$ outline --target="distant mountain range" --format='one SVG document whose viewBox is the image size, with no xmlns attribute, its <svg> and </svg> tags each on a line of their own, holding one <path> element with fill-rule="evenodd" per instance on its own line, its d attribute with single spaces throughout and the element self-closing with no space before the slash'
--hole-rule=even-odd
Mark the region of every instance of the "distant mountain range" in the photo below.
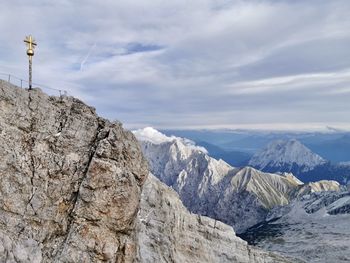
<svg viewBox="0 0 350 263">
<path fill-rule="evenodd" d="M 344 134 L 337 138 L 334 138 L 326 140 L 321 143 L 313 142 L 308 143 L 308 141 L 304 142 L 306 146 L 316 153 L 317 153 L 326 159 L 335 162 L 350 161 L 350 134 Z"/>
<path fill-rule="evenodd" d="M 270 143 L 262 150 L 254 155 L 251 159 L 248 164 L 253 167 L 266 172 L 288 172 L 292 173 L 297 177 L 304 182 L 311 182 L 325 179 L 330 180 L 335 180 L 343 184 L 347 183 L 350 179 L 350 166 L 343 164 L 334 164 L 326 160 L 317 154 L 313 152 L 299 141 L 294 139 L 287 140 L 277 140 Z"/>
<path fill-rule="evenodd" d="M 249 165 L 261 170 L 265 171 L 278 172 L 282 172 L 286 171 L 298 174 L 312 170 L 316 167 L 325 164 L 326 160 L 314 153 L 300 142 L 294 139 L 288 140 L 277 140 L 272 142 L 268 144 L 266 148 L 254 155 L 249 161 Z"/>
<path fill-rule="evenodd" d="M 194 145 L 190 140 L 173 136 L 169 137 L 151 128 L 134 131 L 134 133 L 141 143 L 143 152 L 150 165 L 150 171 L 163 182 L 174 189 L 179 195 L 184 204 L 190 211 L 217 219 L 233 226 L 235 230 L 239 233 L 264 220 L 269 210 L 276 206 L 288 204 L 291 200 L 301 195 L 320 190 L 339 190 L 339 184 L 334 181 L 322 181 L 317 184 L 304 184 L 290 174 L 279 174 L 265 173 L 250 167 L 236 168 L 221 160 L 217 160 L 209 156 L 203 147 Z"/>
<path fill-rule="evenodd" d="M 195 143 L 198 144 L 196 145 L 202 146 L 207 150 L 210 156 L 216 159 L 221 159 L 228 163 L 229 164 L 235 166 L 244 166 L 248 163 L 252 156 L 252 154 L 240 151 L 231 151 L 222 149 L 222 148 L 210 143 L 204 141 L 200 141 Z"/>
<path fill-rule="evenodd" d="M 281 139 L 283 140 L 296 139 L 309 148 L 309 149 L 323 158 L 334 163 L 350 161 L 350 132 L 336 131 L 333 129 L 328 132 L 274 132 L 239 130 L 164 130 L 163 133 L 169 136 L 171 135 L 188 138 L 199 144 L 205 142 L 216 146 L 226 152 L 238 151 L 252 155 L 259 151 L 272 141 Z M 224 160 L 228 160 L 229 163 L 233 165 L 238 165 L 230 162 L 228 155 L 224 155 Z"/>
<path fill-rule="evenodd" d="M 210 151 L 217 150 L 209 145 L 209 150 L 204 148 L 204 144 L 197 146 L 193 141 L 173 136 L 167 136 L 151 128 L 146 128 L 133 132 L 141 144 L 142 150 L 149 163 L 150 170 L 156 177 L 176 191 L 185 206 L 192 212 L 207 216 L 231 225 L 240 236 L 251 243 L 269 250 L 298 258 L 303 262 L 346 262 L 350 259 L 349 236 L 349 205 L 350 201 L 348 189 L 335 181 L 322 180 L 317 182 L 304 183 L 290 173 L 272 173 L 262 172 L 251 167 L 234 168 L 222 160 L 217 160 L 209 155 Z M 273 141 L 261 154 L 263 160 L 259 162 L 258 155 L 254 156 L 258 164 L 264 168 L 271 167 L 283 168 L 308 173 L 328 164 L 326 160 L 313 152 L 297 140 Z M 152 187 L 152 195 L 156 193 L 160 194 L 158 189 Z M 171 201 L 167 200 L 164 205 L 171 206 Z M 342 166 L 349 167 L 348 163 Z"/>
</svg>

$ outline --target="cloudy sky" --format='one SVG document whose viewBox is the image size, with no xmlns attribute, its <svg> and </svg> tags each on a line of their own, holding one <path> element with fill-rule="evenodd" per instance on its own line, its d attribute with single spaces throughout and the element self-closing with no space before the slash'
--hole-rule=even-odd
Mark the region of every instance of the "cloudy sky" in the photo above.
<svg viewBox="0 0 350 263">
<path fill-rule="evenodd" d="M 128 129 L 149 126 L 160 128 L 247 128 L 270 129 L 321 129 L 327 126 L 350 129 L 350 1 L 346 0 L 245 0 L 172 0 L 85 0 L 39 0 L 27 1 L 2 1 L 0 13 L 0 72 L 26 78 L 27 60 L 23 38 L 29 34 L 33 34 L 38 43 L 34 60 L 34 72 L 33 81 L 53 88 L 67 90 L 70 95 L 76 96 L 95 107 L 98 113 L 107 118 L 121 120 Z"/>
</svg>

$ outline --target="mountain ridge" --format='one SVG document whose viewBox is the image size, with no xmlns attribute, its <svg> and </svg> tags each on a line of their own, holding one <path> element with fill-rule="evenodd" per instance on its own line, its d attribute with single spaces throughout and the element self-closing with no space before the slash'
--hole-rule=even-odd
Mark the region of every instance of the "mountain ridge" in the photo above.
<svg viewBox="0 0 350 263">
<path fill-rule="evenodd" d="M 266 146 L 263 150 L 255 154 L 254 155 L 249 162 L 249 165 L 261 170 L 268 170 L 272 172 L 297 172 L 306 172 L 312 170 L 317 166 L 325 164 L 326 160 L 311 151 L 311 150 L 295 139 L 290 139 L 288 140 L 279 140 L 273 141 Z M 283 167 L 283 170 L 279 170 L 278 171 L 279 167 Z"/>
<path fill-rule="evenodd" d="M 257 170 L 251 167 L 245 167 L 241 168 L 233 167 L 221 160 L 214 159 L 194 145 L 188 147 L 182 143 L 183 138 L 171 137 L 172 141 L 166 140 L 165 142 L 155 143 L 145 137 L 140 138 L 138 135 L 142 130 L 134 131 L 135 136 L 140 140 L 142 150 L 149 163 L 151 172 L 163 182 L 177 191 L 185 206 L 192 212 L 211 217 L 222 221 L 233 226 L 237 233 L 243 232 L 249 227 L 263 221 L 269 210 L 276 205 L 283 205 L 288 204 L 291 199 L 298 195 L 298 191 L 302 188 L 298 179 L 291 175 L 266 173 Z M 333 189 L 340 187 L 338 183 L 329 181 L 324 186 Z M 315 187 L 311 190 L 318 191 Z"/>
<path fill-rule="evenodd" d="M 334 164 L 316 154 L 296 139 L 291 139 L 289 140 L 278 140 L 270 142 L 267 146 L 253 156 L 249 162 L 250 165 L 262 171 L 275 173 L 276 172 L 291 172 L 301 180 L 305 182 L 309 182 L 323 180 L 335 180 L 345 185 L 350 179 L 350 171 L 349 166 L 342 164 Z"/>
<path fill-rule="evenodd" d="M 142 194 L 138 228 L 140 229 L 138 237 L 140 248 L 139 255 L 140 261 L 145 263 L 162 262 L 179 262 L 188 263 L 219 262 L 223 263 L 236 262 L 248 263 L 252 262 L 261 263 L 286 262 L 298 262 L 296 259 L 286 258 L 274 253 L 263 251 L 247 244 L 247 242 L 237 237 L 232 227 L 211 218 L 190 213 L 184 206 L 180 200 L 179 196 L 174 190 L 167 186 L 150 173 L 144 185 Z M 155 239 L 157 242 L 158 246 L 154 246 Z"/>
</svg>

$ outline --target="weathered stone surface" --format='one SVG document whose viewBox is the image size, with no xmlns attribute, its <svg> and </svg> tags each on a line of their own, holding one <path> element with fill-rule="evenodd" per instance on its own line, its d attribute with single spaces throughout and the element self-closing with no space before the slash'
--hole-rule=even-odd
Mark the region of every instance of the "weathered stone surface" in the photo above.
<svg viewBox="0 0 350 263">
<path fill-rule="evenodd" d="M 139 261 L 143 263 L 164 262 L 196 263 L 211 262 L 220 263 L 237 262 L 242 263 L 293 262 L 301 262 L 296 260 L 290 260 L 278 255 L 260 250 L 247 245 L 247 242 L 237 237 L 234 232 L 232 227 L 210 218 L 190 213 L 184 206 L 180 200 L 178 194 L 173 190 L 161 182 L 154 176 L 150 174 L 147 179 L 143 189 L 141 201 L 141 209 L 139 215 L 138 237 L 139 249 Z"/>
<path fill-rule="evenodd" d="M 132 262 L 136 253 L 136 248 L 134 223 L 139 206 L 141 188 L 147 174 L 147 165 L 143 157 L 138 144 L 131 132 L 123 130 L 120 123 L 112 123 L 97 116 L 94 109 L 71 97 L 50 97 L 37 89 L 28 92 L 0 80 L 0 262 Z"/>
<path fill-rule="evenodd" d="M 28 92 L 0 80 L 0 262 L 119 262 L 248 262 L 290 262 L 277 255 L 252 248 L 247 243 L 236 236 L 232 228 L 215 220 L 189 213 L 183 206 L 176 193 L 151 176 L 144 188 L 139 216 L 142 220 L 136 220 L 140 205 L 141 190 L 148 173 L 147 164 L 143 157 L 139 146 L 132 133 L 123 130 L 120 123 L 112 123 L 97 116 L 94 109 L 71 97 L 51 98 L 37 89 Z"/>
<path fill-rule="evenodd" d="M 235 231 L 240 234 L 245 232 L 249 228 L 265 221 L 266 216 L 273 207 L 286 205 L 296 197 L 312 192 L 330 190 L 339 191 L 339 183 L 332 181 L 326 181 L 304 184 L 291 174 L 274 174 L 262 172 L 250 167 L 235 168 L 221 160 L 217 160 L 211 157 L 202 148 L 189 143 L 185 138 L 169 137 L 151 128 L 133 131 L 136 136 L 140 141 L 144 155 L 148 161 L 150 170 L 154 175 L 167 185 L 173 188 L 179 195 L 184 204 L 191 212 L 211 217 L 233 226 Z"/>
</svg>

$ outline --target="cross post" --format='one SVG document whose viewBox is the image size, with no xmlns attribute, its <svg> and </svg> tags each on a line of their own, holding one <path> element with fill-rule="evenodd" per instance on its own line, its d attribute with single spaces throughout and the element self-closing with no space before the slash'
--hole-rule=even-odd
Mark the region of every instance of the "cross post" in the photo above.
<svg viewBox="0 0 350 263">
<path fill-rule="evenodd" d="M 30 34 L 28 37 L 27 35 L 24 41 L 26 43 L 28 50 L 27 48 L 27 53 L 29 60 L 29 90 L 33 89 L 32 88 L 32 58 L 34 55 L 34 49 L 36 46 L 37 45 L 34 39 Z"/>
</svg>

